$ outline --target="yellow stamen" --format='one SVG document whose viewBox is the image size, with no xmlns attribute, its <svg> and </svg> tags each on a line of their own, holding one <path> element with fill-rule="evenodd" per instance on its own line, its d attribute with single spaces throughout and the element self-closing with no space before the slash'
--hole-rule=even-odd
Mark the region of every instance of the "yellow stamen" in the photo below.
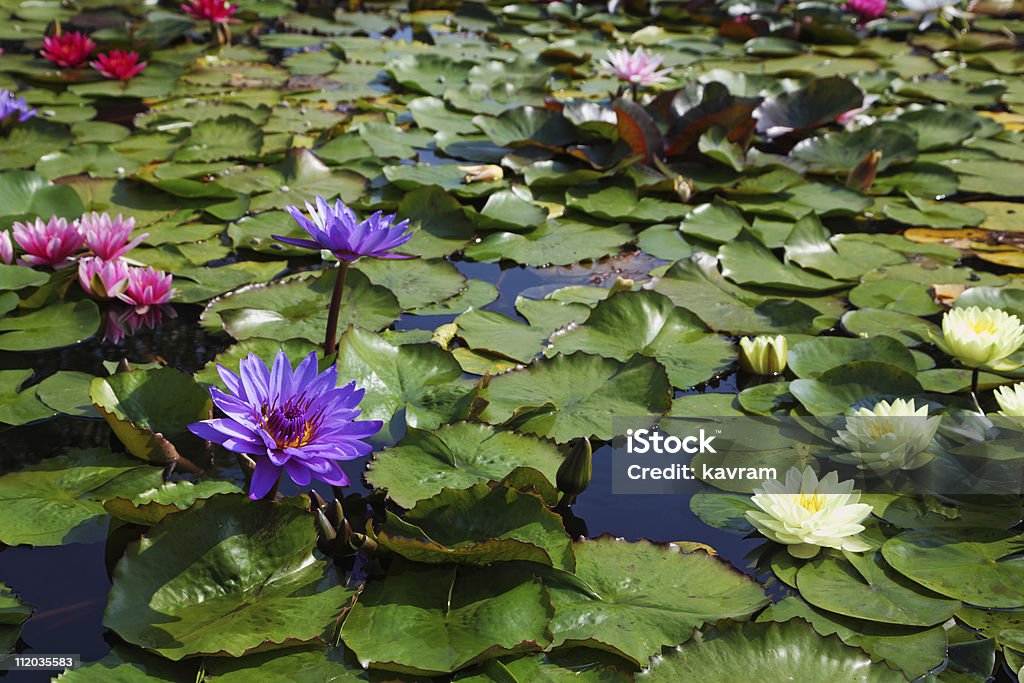
<svg viewBox="0 0 1024 683">
<path fill-rule="evenodd" d="M 802 494 L 799 493 L 798 504 L 805 509 L 811 512 L 818 512 L 823 508 L 825 501 L 824 495 L 819 493 L 809 494 Z"/>
</svg>

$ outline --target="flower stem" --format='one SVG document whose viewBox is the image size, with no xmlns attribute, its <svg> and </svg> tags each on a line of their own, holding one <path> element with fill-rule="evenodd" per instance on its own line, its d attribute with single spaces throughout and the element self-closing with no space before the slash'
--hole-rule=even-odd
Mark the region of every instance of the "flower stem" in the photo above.
<svg viewBox="0 0 1024 683">
<path fill-rule="evenodd" d="M 638 102 L 638 83 L 631 83 L 630 86 L 632 99 L 634 102 Z"/>
<path fill-rule="evenodd" d="M 323 347 L 325 355 L 329 355 L 334 353 L 337 345 L 336 338 L 340 307 L 348 268 L 348 261 L 343 260 L 339 263 L 337 276 L 333 292 L 329 310 L 326 331 L 324 346 Z"/>
<path fill-rule="evenodd" d="M 977 395 L 979 380 L 980 368 L 972 368 L 971 385 L 971 395 L 975 408 L 979 414 L 983 414 Z"/>
</svg>

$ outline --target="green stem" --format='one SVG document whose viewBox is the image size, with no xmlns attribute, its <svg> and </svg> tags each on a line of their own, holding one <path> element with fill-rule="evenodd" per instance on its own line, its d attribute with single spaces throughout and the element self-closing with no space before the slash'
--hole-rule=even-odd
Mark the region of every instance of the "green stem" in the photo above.
<svg viewBox="0 0 1024 683">
<path fill-rule="evenodd" d="M 632 99 L 634 102 L 638 102 L 638 84 L 632 82 L 630 85 Z"/>
<path fill-rule="evenodd" d="M 337 330 L 340 308 L 348 267 L 348 261 L 343 260 L 339 263 L 337 276 L 330 305 L 326 330 L 325 340 L 323 348 L 325 356 L 334 353 L 337 345 L 336 339 L 337 335 Z"/>
<path fill-rule="evenodd" d="M 977 395 L 979 380 L 980 368 L 972 368 L 971 385 L 971 396 L 978 414 L 983 414 Z"/>
</svg>

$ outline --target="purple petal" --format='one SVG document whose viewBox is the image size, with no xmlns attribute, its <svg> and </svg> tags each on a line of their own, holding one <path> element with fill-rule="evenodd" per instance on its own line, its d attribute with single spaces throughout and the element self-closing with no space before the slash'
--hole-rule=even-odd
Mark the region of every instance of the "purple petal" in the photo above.
<svg viewBox="0 0 1024 683">
<path fill-rule="evenodd" d="M 246 400 L 245 392 L 240 378 L 232 371 L 220 364 L 216 365 L 218 373 L 228 390 L 243 400 Z"/>
<path fill-rule="evenodd" d="M 273 464 L 268 458 L 257 458 L 255 467 L 250 484 L 249 499 L 256 500 L 262 498 L 268 493 L 277 481 L 280 475 L 282 468 Z"/>
<path fill-rule="evenodd" d="M 273 239 L 278 241 L 296 246 L 319 250 L 323 248 L 320 244 L 314 241 L 305 239 L 284 237 L 285 236 L 272 235 Z"/>
<path fill-rule="evenodd" d="M 300 486 L 305 486 L 309 484 L 311 480 L 311 472 L 304 464 L 294 459 L 290 459 L 284 464 L 284 468 L 293 482 Z"/>
</svg>

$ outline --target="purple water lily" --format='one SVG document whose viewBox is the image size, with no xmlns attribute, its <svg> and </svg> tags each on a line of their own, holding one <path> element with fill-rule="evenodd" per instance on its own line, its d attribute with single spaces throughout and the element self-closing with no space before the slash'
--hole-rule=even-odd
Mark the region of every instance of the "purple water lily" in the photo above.
<svg viewBox="0 0 1024 683">
<path fill-rule="evenodd" d="M 18 98 L 12 91 L 4 89 L 0 89 L 0 122 L 7 120 L 10 116 L 12 121 L 23 122 L 37 115 L 37 111 L 29 106 L 24 98 Z"/>
<path fill-rule="evenodd" d="M 379 211 L 360 222 L 353 211 L 339 199 L 332 208 L 322 197 L 317 196 L 315 205 L 305 202 L 308 219 L 298 207 L 287 205 L 286 210 L 313 239 L 290 238 L 274 235 L 276 240 L 289 244 L 317 250 L 327 249 L 340 260 L 330 304 L 323 348 L 326 356 L 335 353 L 339 312 L 349 263 L 363 257 L 386 259 L 407 259 L 413 256 L 390 253 L 394 249 L 409 241 L 413 234 L 408 228 L 408 220 L 396 222 L 396 214 L 385 215 Z"/>
<path fill-rule="evenodd" d="M 227 417 L 193 423 L 188 428 L 196 435 L 222 445 L 229 450 L 251 456 L 256 461 L 249 492 L 250 499 L 260 499 L 273 488 L 283 470 L 297 485 L 306 486 L 314 478 L 332 485 L 347 486 L 349 480 L 338 464 L 338 460 L 350 460 L 369 454 L 373 448 L 362 440 L 380 431 L 383 422 L 373 420 L 355 421 L 362 411 L 357 408 L 365 390 L 356 389 L 354 382 L 337 388 L 337 368 L 335 364 L 318 375 L 316 354 L 310 353 L 293 371 L 289 360 L 283 351 L 279 351 L 270 370 L 256 354 L 251 354 L 241 361 L 238 375 L 218 364 L 217 369 L 230 394 L 211 386 L 210 392 L 215 404 Z"/>
<path fill-rule="evenodd" d="M 408 220 L 395 223 L 396 214 L 385 215 L 379 211 L 360 222 L 353 211 L 339 199 L 332 208 L 322 197 L 317 196 L 315 205 L 305 203 L 309 218 L 296 206 L 286 206 L 286 210 L 301 227 L 309 234 L 312 240 L 273 236 L 276 240 L 297 246 L 320 250 L 325 249 L 330 251 L 339 259 L 352 262 L 360 257 L 391 259 L 411 258 L 410 256 L 388 253 L 411 239 L 412 233 L 408 231 Z"/>
</svg>

